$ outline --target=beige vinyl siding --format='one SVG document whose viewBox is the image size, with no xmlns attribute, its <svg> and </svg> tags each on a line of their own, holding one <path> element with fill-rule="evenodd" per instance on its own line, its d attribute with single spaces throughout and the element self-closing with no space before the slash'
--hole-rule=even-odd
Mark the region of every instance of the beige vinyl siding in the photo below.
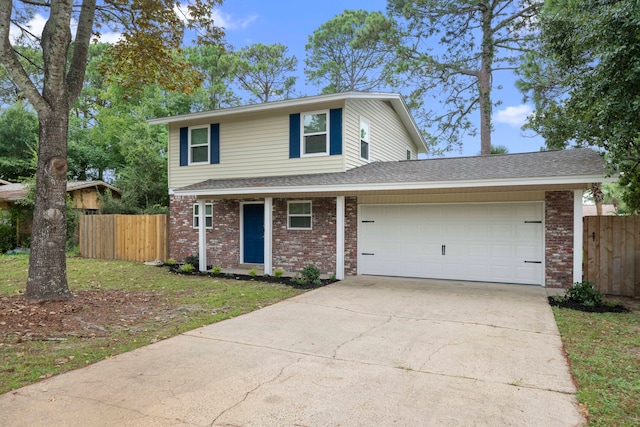
<svg viewBox="0 0 640 427">
<path fill-rule="evenodd" d="M 417 149 L 409 134 L 395 111 L 389 103 L 378 100 L 347 100 L 344 119 L 345 143 L 344 151 L 345 157 L 345 166 L 347 170 L 356 167 L 364 165 L 368 162 L 360 158 L 360 118 L 366 119 L 370 125 L 370 162 L 379 161 L 391 161 L 406 160 L 406 151 L 408 147 L 412 152 L 412 159 L 417 159 Z"/>
<path fill-rule="evenodd" d="M 364 195 L 358 197 L 358 204 L 398 204 L 421 203 L 476 203 L 499 202 L 512 202 L 541 201 L 545 201 L 545 191 L 541 191 L 497 192 L 479 192 L 459 193 L 437 194 L 383 195 Z"/>
<path fill-rule="evenodd" d="M 259 177 L 337 172 L 344 171 L 343 155 L 306 157 L 289 159 L 289 114 L 305 111 L 292 111 L 225 117 L 219 121 L 206 120 L 194 121 L 187 125 L 194 126 L 215 123 L 220 123 L 220 163 L 215 165 L 205 165 L 179 166 L 179 129 L 188 124 L 171 124 L 169 135 L 169 188 L 178 188 L 210 179 L 220 179 L 246 177 Z M 342 107 L 333 105 L 329 108 Z M 320 106 L 318 110 L 326 106 Z"/>
</svg>

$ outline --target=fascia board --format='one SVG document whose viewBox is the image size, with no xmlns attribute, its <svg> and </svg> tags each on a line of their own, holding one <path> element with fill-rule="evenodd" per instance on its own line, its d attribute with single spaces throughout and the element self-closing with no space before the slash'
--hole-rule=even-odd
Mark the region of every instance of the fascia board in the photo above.
<svg viewBox="0 0 640 427">
<path fill-rule="evenodd" d="M 492 187 L 519 186 L 587 184 L 595 182 L 616 182 L 616 177 L 606 178 L 594 175 L 544 178 L 508 179 L 436 182 L 377 183 L 367 184 L 348 184 L 305 186 L 253 187 L 226 188 L 222 189 L 184 190 L 174 189 L 173 194 L 179 195 L 200 196 L 213 195 L 217 196 L 234 195 L 267 194 L 309 193 L 344 192 L 360 192 L 394 190 L 398 191 L 407 190 L 420 190 Z"/>
</svg>

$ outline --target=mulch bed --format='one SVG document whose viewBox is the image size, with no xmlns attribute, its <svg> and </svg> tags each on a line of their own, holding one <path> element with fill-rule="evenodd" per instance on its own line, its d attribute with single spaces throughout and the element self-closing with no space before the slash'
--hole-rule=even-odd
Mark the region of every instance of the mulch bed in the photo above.
<svg viewBox="0 0 640 427">
<path fill-rule="evenodd" d="M 215 278 L 232 280 L 253 281 L 281 284 L 292 287 L 296 289 L 302 289 L 307 290 L 322 287 L 334 282 L 334 281 L 327 279 L 322 279 L 320 284 L 315 284 L 311 283 L 305 284 L 299 284 L 294 278 L 288 277 L 282 277 L 278 278 L 274 276 L 266 276 L 258 275 L 254 276 L 241 274 L 234 274 L 224 273 L 216 274 L 209 272 L 203 272 L 195 271 L 191 273 L 185 273 L 178 271 L 179 265 L 171 266 L 169 268 L 172 273 L 177 274 L 207 276 Z"/>
<path fill-rule="evenodd" d="M 618 303 L 614 305 L 604 304 L 599 304 L 592 306 L 586 306 L 576 301 L 567 299 L 558 299 L 560 298 L 550 296 L 548 299 L 550 305 L 558 307 L 571 309 L 585 312 L 602 313 L 625 313 L 631 311 L 621 304 Z"/>
</svg>

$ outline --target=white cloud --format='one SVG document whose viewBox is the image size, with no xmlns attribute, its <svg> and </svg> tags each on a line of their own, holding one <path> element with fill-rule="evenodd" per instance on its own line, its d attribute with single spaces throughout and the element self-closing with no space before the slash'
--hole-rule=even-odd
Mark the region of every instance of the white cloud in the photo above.
<svg viewBox="0 0 640 427">
<path fill-rule="evenodd" d="M 253 15 L 246 17 L 242 19 L 235 19 L 231 17 L 231 15 L 218 9 L 213 9 L 212 14 L 214 21 L 215 25 L 222 27 L 228 30 L 231 29 L 244 29 L 246 28 L 257 19 L 257 15 Z"/>
<path fill-rule="evenodd" d="M 213 8 L 210 17 L 214 19 L 214 24 L 227 30 L 244 29 L 246 28 L 257 19 L 258 15 L 253 15 L 240 19 L 234 19 L 229 13 L 223 12 L 221 9 Z M 174 11 L 183 21 L 190 15 L 186 4 L 179 7 L 174 5 Z"/>
<path fill-rule="evenodd" d="M 116 32 L 106 32 L 102 33 L 101 31 L 99 38 L 98 36 L 98 39 L 100 43 L 105 43 L 114 44 L 118 42 L 121 38 L 123 34 Z"/>
<path fill-rule="evenodd" d="M 504 123 L 514 127 L 521 127 L 525 123 L 528 116 L 532 114 L 533 110 L 531 106 L 524 104 L 516 106 L 510 106 L 498 111 L 496 114 L 494 114 L 493 120 L 498 123 Z"/>
<path fill-rule="evenodd" d="M 25 33 L 24 35 L 32 42 L 36 41 L 33 37 L 40 38 L 45 25 L 48 19 L 39 14 L 35 14 L 31 19 L 31 20 L 22 26 L 31 34 Z M 12 43 L 16 43 L 23 34 L 21 30 L 16 26 L 12 24 L 10 28 L 10 39 Z"/>
</svg>

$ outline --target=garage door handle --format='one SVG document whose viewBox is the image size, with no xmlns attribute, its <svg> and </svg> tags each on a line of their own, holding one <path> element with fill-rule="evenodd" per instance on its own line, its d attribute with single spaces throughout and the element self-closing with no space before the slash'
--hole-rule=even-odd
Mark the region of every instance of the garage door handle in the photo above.
<svg viewBox="0 0 640 427">
<path fill-rule="evenodd" d="M 373 220 L 363 220 L 360 222 L 365 223 L 375 223 L 375 221 Z"/>
<path fill-rule="evenodd" d="M 527 224 L 542 224 L 542 221 L 541 220 L 533 221 L 526 221 L 525 219 L 524 223 Z"/>
<path fill-rule="evenodd" d="M 361 255 L 372 256 L 376 254 L 373 253 L 361 253 Z"/>
<path fill-rule="evenodd" d="M 540 264 L 543 262 L 539 261 L 526 261 L 525 259 L 524 263 L 533 263 Z"/>
<path fill-rule="evenodd" d="M 442 245 L 441 249 L 442 253 L 441 253 L 443 256 L 446 255 L 446 245 Z"/>
</svg>

